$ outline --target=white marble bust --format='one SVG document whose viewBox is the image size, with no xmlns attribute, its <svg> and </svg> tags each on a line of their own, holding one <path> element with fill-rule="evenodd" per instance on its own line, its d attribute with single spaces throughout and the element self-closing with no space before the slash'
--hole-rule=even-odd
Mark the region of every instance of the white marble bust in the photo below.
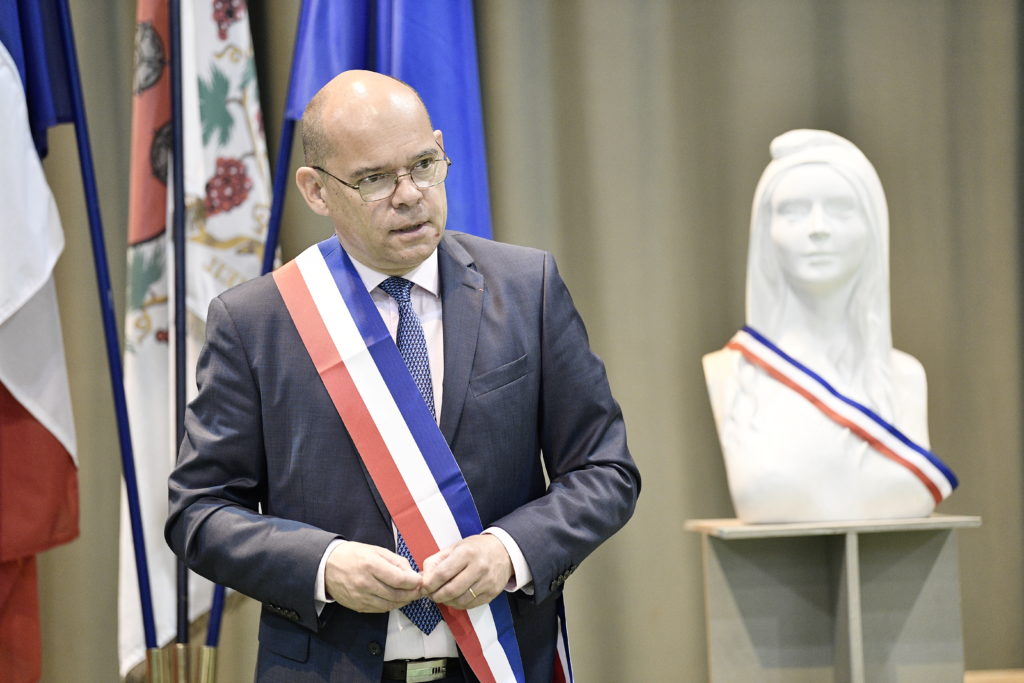
<svg viewBox="0 0 1024 683">
<path fill-rule="evenodd" d="M 880 180 L 867 158 L 851 142 L 826 131 L 794 130 L 777 137 L 771 144 L 771 160 L 760 180 L 753 199 L 746 290 L 747 324 L 844 394 L 874 411 L 924 448 L 928 449 L 925 372 L 912 356 L 892 348 L 889 304 L 888 211 Z M 919 477 L 828 416 L 811 402 L 765 372 L 737 350 L 727 348 L 704 356 L 703 366 L 737 517 L 746 522 L 800 522 L 929 516 L 937 502 Z"/>
</svg>

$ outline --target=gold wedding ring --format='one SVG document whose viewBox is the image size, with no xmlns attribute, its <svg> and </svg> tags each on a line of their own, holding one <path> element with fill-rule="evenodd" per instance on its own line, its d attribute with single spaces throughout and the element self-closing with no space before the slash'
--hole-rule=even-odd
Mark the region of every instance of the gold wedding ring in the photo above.
<svg viewBox="0 0 1024 683">
<path fill-rule="evenodd" d="M 469 594 L 470 593 L 474 600 L 475 600 L 479 597 L 477 595 L 473 590 L 471 586 L 468 590 Z"/>
</svg>

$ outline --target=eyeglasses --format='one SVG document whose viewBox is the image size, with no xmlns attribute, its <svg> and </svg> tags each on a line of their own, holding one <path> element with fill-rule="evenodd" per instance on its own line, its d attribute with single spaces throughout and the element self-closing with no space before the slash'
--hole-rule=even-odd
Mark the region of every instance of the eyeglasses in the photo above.
<svg viewBox="0 0 1024 683">
<path fill-rule="evenodd" d="M 394 172 L 372 174 L 361 179 L 354 185 L 339 178 L 320 166 L 311 167 L 333 178 L 345 186 L 358 191 L 362 199 L 369 202 L 382 200 L 391 197 L 396 190 L 401 178 L 409 176 L 417 188 L 424 189 L 438 185 L 446 179 L 451 161 L 447 156 L 439 158 L 431 156 L 417 160 L 410 168 L 408 173 L 398 174 Z"/>
</svg>

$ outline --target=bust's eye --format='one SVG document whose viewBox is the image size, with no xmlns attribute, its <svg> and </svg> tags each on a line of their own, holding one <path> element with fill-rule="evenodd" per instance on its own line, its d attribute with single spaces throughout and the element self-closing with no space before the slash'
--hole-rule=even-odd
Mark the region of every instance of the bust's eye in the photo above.
<svg viewBox="0 0 1024 683">
<path fill-rule="evenodd" d="M 831 217 L 845 219 L 852 217 L 857 212 L 857 206 L 854 199 L 842 197 L 828 200 L 825 205 L 826 214 Z"/>
<path fill-rule="evenodd" d="M 795 220 L 806 216 L 810 213 L 811 205 L 809 201 L 803 200 L 789 200 L 780 203 L 776 208 L 777 215 L 790 220 Z"/>
</svg>

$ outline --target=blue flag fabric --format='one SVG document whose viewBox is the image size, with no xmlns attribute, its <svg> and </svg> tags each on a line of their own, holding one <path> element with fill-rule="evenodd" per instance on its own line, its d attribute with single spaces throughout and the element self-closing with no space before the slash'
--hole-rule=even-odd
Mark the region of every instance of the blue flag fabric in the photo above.
<svg viewBox="0 0 1024 683">
<path fill-rule="evenodd" d="M 433 125 L 444 133 L 445 150 L 453 163 L 446 185 L 448 200 L 448 224 L 451 228 L 490 238 L 491 220 L 472 0 L 304 0 L 300 14 L 286 112 L 288 119 L 299 120 L 309 99 L 336 74 L 347 69 L 368 69 L 403 79 L 419 92 L 429 111 Z"/>
<path fill-rule="evenodd" d="M 0 40 L 15 61 L 24 86 L 33 140 L 40 157 L 45 157 L 48 150 L 47 129 L 54 125 L 73 121 L 70 81 L 64 56 L 58 0 L 0 0 Z"/>
</svg>

